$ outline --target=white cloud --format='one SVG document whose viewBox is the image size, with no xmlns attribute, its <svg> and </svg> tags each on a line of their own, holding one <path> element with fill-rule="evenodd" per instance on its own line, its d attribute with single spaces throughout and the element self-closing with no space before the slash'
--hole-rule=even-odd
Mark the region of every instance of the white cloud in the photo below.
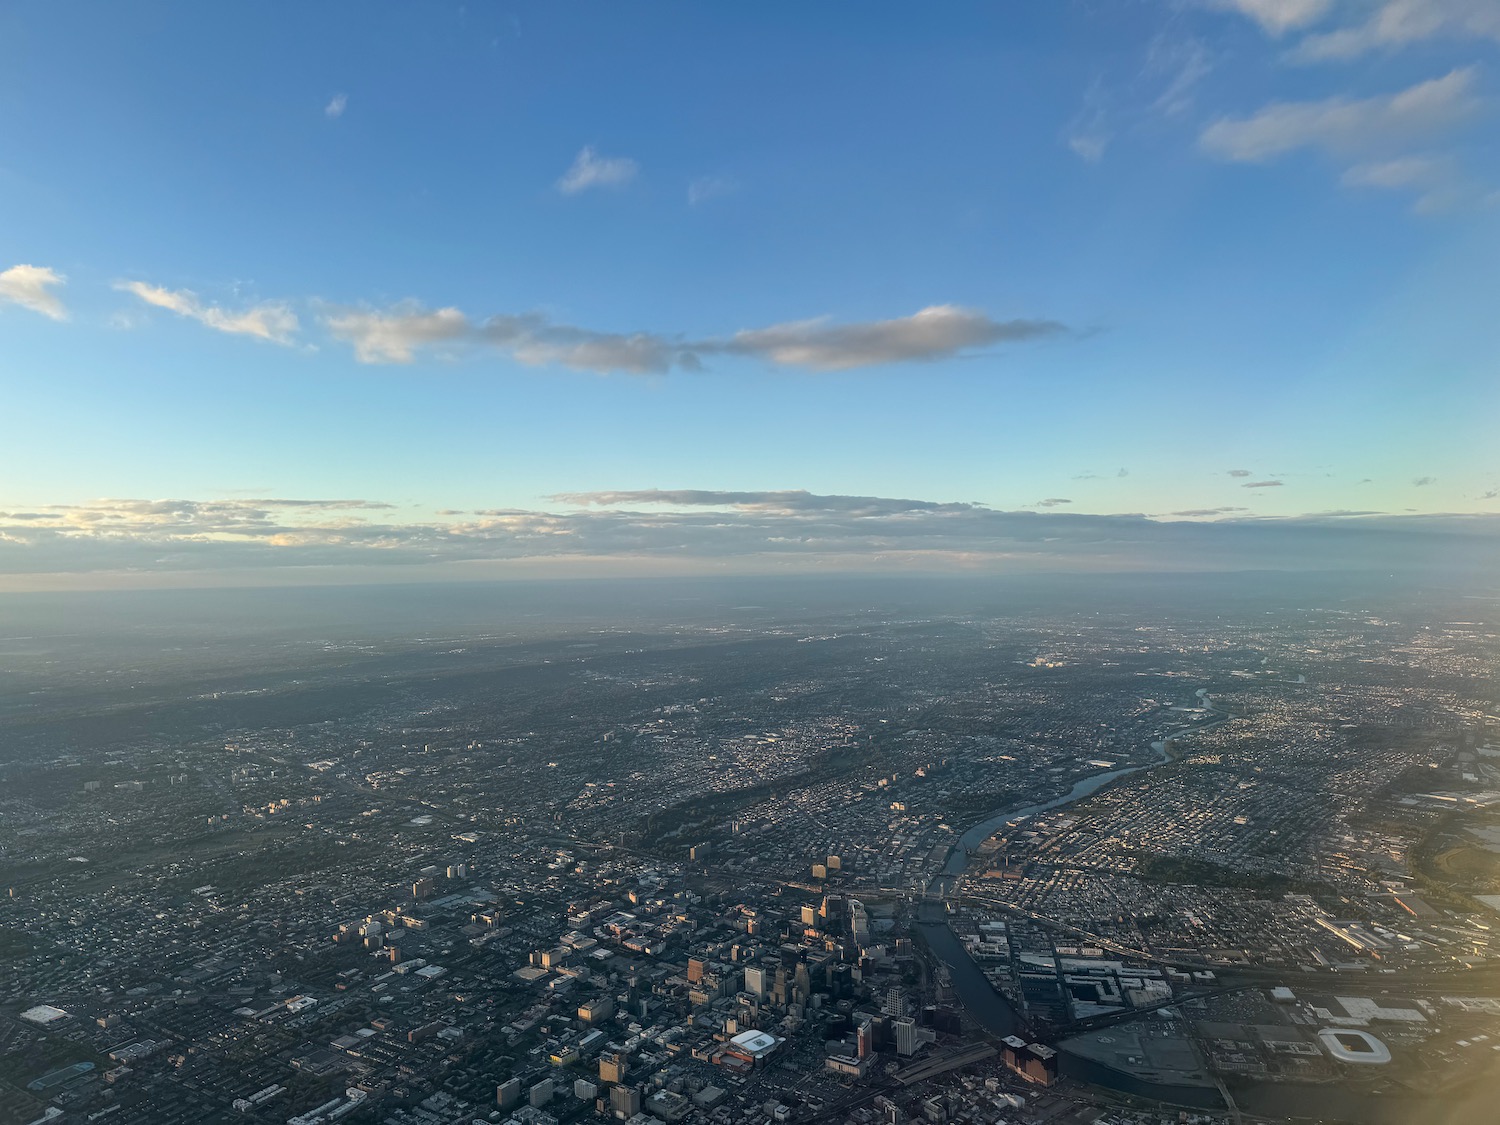
<svg viewBox="0 0 1500 1125">
<path fill-rule="evenodd" d="M 1110 138 L 1101 131 L 1075 133 L 1067 138 L 1068 147 L 1082 159 L 1090 163 L 1096 163 L 1102 160 L 1108 146 Z"/>
<path fill-rule="evenodd" d="M 1305 61 L 1347 59 L 1378 49 L 1395 49 L 1420 41 L 1441 36 L 1456 38 L 1485 38 L 1500 41 L 1500 4 L 1495 0 L 1381 0 L 1363 22 L 1306 37 L 1293 52 L 1293 57 Z"/>
<path fill-rule="evenodd" d="M 1475 203 L 1484 193 L 1460 175 L 1451 159 L 1431 156 L 1404 156 L 1391 159 L 1361 163 L 1348 168 L 1340 179 L 1344 186 L 1416 192 L 1414 208 L 1418 213 L 1431 214 Z"/>
<path fill-rule="evenodd" d="M 1082 104 L 1066 128 L 1065 139 L 1068 146 L 1077 156 L 1090 163 L 1097 163 L 1102 159 L 1114 135 L 1110 122 L 1110 97 L 1106 94 L 1103 79 L 1095 78 L 1085 92 Z"/>
<path fill-rule="evenodd" d="M 1342 180 L 1346 185 L 1385 188 L 1407 188 L 1427 184 L 1443 170 L 1443 165 L 1431 157 L 1407 156 L 1384 161 L 1365 163 L 1353 166 L 1344 173 Z"/>
<path fill-rule="evenodd" d="M 50 268 L 24 264 L 18 264 L 0 272 L 0 302 L 10 302 L 57 320 L 65 320 L 68 314 L 60 299 L 53 289 L 65 284 L 65 278 Z"/>
<path fill-rule="evenodd" d="M 1269 34 L 1279 36 L 1289 31 L 1309 25 L 1323 18 L 1333 7 L 1333 0 L 1215 0 L 1214 5 L 1219 8 L 1238 11 L 1256 22 Z"/>
<path fill-rule="evenodd" d="M 347 107 L 348 99 L 347 95 L 341 92 L 334 95 L 324 108 L 323 113 L 330 119 L 338 119 L 343 115 Z"/>
<path fill-rule="evenodd" d="M 573 506 L 615 508 L 645 505 L 684 508 L 706 507 L 729 508 L 745 512 L 785 514 L 839 513 L 862 517 L 920 512 L 964 512 L 978 510 L 983 506 L 966 502 L 946 502 L 865 496 L 815 494 L 804 490 L 748 491 L 685 489 L 647 489 L 643 490 L 611 490 L 552 494 L 548 500 Z"/>
<path fill-rule="evenodd" d="M 722 176 L 703 176 L 693 180 L 688 184 L 687 197 L 689 204 L 695 206 L 706 201 L 732 194 L 738 190 L 739 185 L 733 178 Z"/>
<path fill-rule="evenodd" d="M 1357 99 L 1337 97 L 1320 101 L 1272 103 L 1246 119 L 1223 118 L 1209 125 L 1199 137 L 1202 148 L 1216 157 L 1237 162 L 1262 162 L 1300 148 L 1314 148 L 1341 155 L 1392 147 L 1423 138 L 1454 125 L 1471 115 L 1481 104 L 1474 95 L 1475 69 L 1460 69 L 1393 94 Z"/>
<path fill-rule="evenodd" d="M 116 284 L 116 288 L 132 294 L 146 303 L 194 320 L 214 330 L 230 334 L 249 336 L 281 344 L 289 344 L 299 327 L 298 319 L 288 306 L 279 302 L 266 302 L 235 312 L 227 311 L 216 305 L 205 305 L 189 290 L 171 290 L 139 281 L 123 281 Z"/>
<path fill-rule="evenodd" d="M 408 363 L 413 360 L 415 350 L 422 346 L 460 341 L 471 335 L 472 327 L 465 314 L 452 307 L 428 311 L 410 302 L 385 311 L 347 310 L 332 313 L 323 318 L 325 326 L 337 338 L 353 345 L 358 361 L 366 363 Z"/>
<path fill-rule="evenodd" d="M 602 157 L 590 146 L 585 146 L 578 154 L 569 169 L 557 182 L 557 189 L 566 195 L 572 195 L 593 187 L 610 186 L 620 186 L 632 180 L 640 170 L 637 162 L 627 157 Z"/>
<path fill-rule="evenodd" d="M 676 369 L 701 370 L 703 356 L 717 354 L 755 356 L 779 365 L 821 370 L 838 370 L 896 362 L 947 358 L 970 348 L 1051 335 L 1064 330 L 1058 323 L 1038 320 L 996 321 L 979 312 L 954 306 L 931 306 L 905 318 L 839 325 L 822 318 L 738 332 L 727 338 L 690 339 L 651 332 L 609 332 L 553 322 L 541 314 L 500 314 L 476 323 L 455 307 L 431 311 L 410 302 L 385 310 L 340 310 L 324 315 L 323 322 L 334 336 L 353 345 L 359 361 L 369 363 L 408 363 L 427 345 L 463 343 L 493 347 L 530 366 L 560 365 L 576 370 L 604 373 L 656 374 Z"/>
<path fill-rule="evenodd" d="M 763 356 L 778 364 L 821 370 L 836 370 L 905 361 L 943 359 L 964 350 L 1000 342 L 1033 338 L 1061 331 L 1061 326 L 1052 322 L 1030 320 L 996 321 L 981 312 L 952 305 L 938 305 L 925 308 L 910 316 L 882 321 L 836 325 L 824 319 L 785 323 L 762 329 L 740 331 L 716 350 Z"/>
</svg>

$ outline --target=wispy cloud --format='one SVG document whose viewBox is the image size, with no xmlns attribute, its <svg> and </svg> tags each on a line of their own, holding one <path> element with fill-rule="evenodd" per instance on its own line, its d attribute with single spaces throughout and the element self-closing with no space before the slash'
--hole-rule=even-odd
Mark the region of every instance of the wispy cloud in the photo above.
<svg viewBox="0 0 1500 1125">
<path fill-rule="evenodd" d="M 1177 118 L 1187 113 L 1194 102 L 1198 87 L 1214 68 L 1214 57 L 1203 41 L 1169 29 L 1155 35 L 1147 45 L 1144 54 L 1127 73 L 1113 76 L 1096 75 L 1085 90 L 1079 108 L 1064 129 L 1063 139 L 1076 156 L 1092 164 L 1101 161 L 1117 136 L 1141 129 L 1161 118 Z"/>
<path fill-rule="evenodd" d="M 1419 142 L 1470 117 L 1481 105 L 1474 91 L 1476 72 L 1471 66 L 1391 94 L 1359 99 L 1336 97 L 1318 101 L 1273 103 L 1245 119 L 1222 118 L 1209 125 L 1200 136 L 1200 145 L 1211 155 L 1228 161 L 1261 163 L 1299 149 L 1312 148 L 1343 157 Z"/>
<path fill-rule="evenodd" d="M 1413 487 L 1427 487 L 1436 483 L 1436 478 L 1432 476 L 1423 476 L 1417 478 L 1412 481 Z"/>
<path fill-rule="evenodd" d="M 608 332 L 553 322 L 541 314 L 499 314 L 476 322 L 454 307 L 431 311 L 411 302 L 383 310 L 338 309 L 324 315 L 324 324 L 335 337 L 353 345 L 358 359 L 371 363 L 410 363 L 421 348 L 442 344 L 495 348 L 530 366 L 559 365 L 582 371 L 648 374 L 702 369 L 704 355 L 756 356 L 777 365 L 823 371 L 840 370 L 907 361 L 935 361 L 981 347 L 1048 336 L 1064 331 L 1061 325 L 1045 320 L 997 321 L 977 311 L 949 305 L 929 307 L 909 316 L 890 320 L 839 324 L 822 318 L 741 331 L 727 337 L 691 339 L 650 332 Z"/>
<path fill-rule="evenodd" d="M 1096 163 L 1102 160 L 1114 135 L 1110 112 L 1110 100 L 1102 79 L 1096 77 L 1086 90 L 1080 107 L 1065 129 L 1065 140 L 1072 152 L 1085 162 Z"/>
<path fill-rule="evenodd" d="M 612 187 L 624 185 L 634 179 L 639 170 L 638 162 L 628 157 L 603 157 L 591 146 L 585 146 L 577 155 L 572 164 L 556 184 L 559 191 L 567 195 L 572 195 L 594 187 Z"/>
<path fill-rule="evenodd" d="M 237 311 L 228 311 L 216 305 L 203 303 L 192 291 L 167 289 L 139 281 L 122 281 L 115 284 L 117 289 L 130 293 L 145 303 L 191 319 L 214 330 L 230 334 L 249 336 L 281 344 L 289 344 L 299 328 L 298 318 L 286 304 L 279 302 L 265 302 Z"/>
<path fill-rule="evenodd" d="M 1245 483 L 1241 487 L 1248 489 L 1278 488 L 1284 486 L 1284 482 L 1277 480 L 1264 480 Z"/>
<path fill-rule="evenodd" d="M 348 98 L 346 94 L 341 92 L 334 95 L 324 107 L 323 113 L 327 118 L 335 120 L 341 117 L 347 108 Z"/>
<path fill-rule="evenodd" d="M 1247 469 L 1240 468 L 1238 469 L 1232 469 L 1227 471 L 1227 475 L 1237 478 L 1243 478 L 1251 476 L 1252 472 Z"/>
<path fill-rule="evenodd" d="M 1420 214 L 1432 214 L 1481 202 L 1486 194 L 1483 188 L 1467 180 L 1449 156 L 1409 155 L 1390 159 L 1361 163 L 1348 168 L 1340 178 L 1343 186 L 1415 193 L 1414 209 Z"/>
<path fill-rule="evenodd" d="M 67 312 L 60 298 L 54 290 L 65 284 L 65 278 L 52 269 L 28 264 L 18 264 L 0 272 L 0 302 L 13 303 L 58 321 L 67 319 Z"/>
<path fill-rule="evenodd" d="M 1212 6 L 1225 10 L 1237 11 L 1258 23 L 1267 33 L 1276 36 L 1313 24 L 1328 14 L 1334 8 L 1334 0 L 1210 0 Z"/>
<path fill-rule="evenodd" d="M 739 183 L 731 177 L 710 175 L 696 178 L 689 183 L 687 190 L 687 199 L 690 205 L 696 206 L 713 199 L 730 195 L 739 190 Z"/>
<path fill-rule="evenodd" d="M 1213 61 L 1207 48 L 1200 40 L 1159 35 L 1149 44 L 1144 74 L 1163 84 L 1150 106 L 1151 110 L 1173 118 L 1179 116 L 1191 109 L 1197 88 L 1213 69 Z"/>
<path fill-rule="evenodd" d="M 1069 505 L 1074 502 L 1068 498 L 1062 498 L 1052 497 L 1037 501 L 1036 506 L 1042 508 L 1051 508 L 1063 505 Z"/>
<path fill-rule="evenodd" d="M 1364 18 L 1351 25 L 1308 36 L 1292 51 L 1292 57 L 1304 61 L 1344 60 L 1378 50 L 1392 50 L 1437 37 L 1500 40 L 1500 5 L 1493 0 L 1377 0 Z"/>
</svg>

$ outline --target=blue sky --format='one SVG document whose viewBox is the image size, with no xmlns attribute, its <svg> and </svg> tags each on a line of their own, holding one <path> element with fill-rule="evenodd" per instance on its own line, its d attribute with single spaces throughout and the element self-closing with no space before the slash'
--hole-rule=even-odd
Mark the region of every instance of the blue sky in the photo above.
<svg viewBox="0 0 1500 1125">
<path fill-rule="evenodd" d="M 0 369 L 5 405 L 0 471 L 0 569 L 16 587 L 31 575 L 297 567 L 533 560 L 759 559 L 831 566 L 891 555 L 914 510 L 1249 522 L 1479 516 L 1500 512 L 1497 265 L 1500 260 L 1500 7 L 1491 0 L 1140 0 L 1113 4 L 470 3 L 9 5 L 0 14 Z M 1014 541 L 922 528 L 920 544 L 895 550 L 912 566 L 1017 558 Z M 939 508 L 870 506 L 850 539 L 818 534 L 847 498 L 902 498 Z M 600 521 L 667 539 L 599 537 Z"/>
</svg>

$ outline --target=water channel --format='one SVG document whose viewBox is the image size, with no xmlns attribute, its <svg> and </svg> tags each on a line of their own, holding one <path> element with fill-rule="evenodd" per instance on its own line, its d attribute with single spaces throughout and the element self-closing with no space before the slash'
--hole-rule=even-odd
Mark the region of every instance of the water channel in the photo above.
<svg viewBox="0 0 1500 1125">
<path fill-rule="evenodd" d="M 1025 1022 L 1010 1002 L 995 989 L 947 923 L 945 898 L 954 891 L 974 852 L 989 838 L 1009 823 L 1072 804 L 1127 776 L 1159 767 L 1172 759 L 1166 745 L 1171 741 L 1209 728 L 1230 718 L 1228 713 L 1214 709 L 1204 689 L 1198 698 L 1213 717 L 1170 732 L 1152 746 L 1156 761 L 1090 775 L 1077 782 L 1064 794 L 1045 801 L 994 812 L 962 834 L 950 851 L 941 873 L 930 882 L 927 901 L 921 904 L 916 928 L 935 956 L 948 967 L 954 989 L 971 1018 L 993 1036 L 1027 1035 Z M 1240 1110 L 1274 1117 L 1348 1121 L 1360 1125 L 1390 1125 L 1436 1119 L 1430 1099 L 1354 1091 L 1338 1086 L 1249 1081 L 1233 1083 L 1229 1090 Z M 1218 1088 L 1169 1085 L 1151 1082 L 1063 1050 L 1059 1056 L 1066 1076 L 1130 1095 L 1203 1110 L 1225 1110 Z"/>
</svg>

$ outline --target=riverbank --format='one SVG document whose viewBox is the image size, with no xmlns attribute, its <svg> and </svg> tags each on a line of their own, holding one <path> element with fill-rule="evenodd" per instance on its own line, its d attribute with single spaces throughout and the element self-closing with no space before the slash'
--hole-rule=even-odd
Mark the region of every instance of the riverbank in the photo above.
<svg viewBox="0 0 1500 1125">
<path fill-rule="evenodd" d="M 941 872 L 929 883 L 928 896 L 946 897 L 956 888 L 959 877 L 964 874 L 973 855 L 983 843 L 1012 821 L 1033 816 L 1075 803 L 1124 778 L 1161 767 L 1174 760 L 1168 745 L 1180 738 L 1212 728 L 1232 717 L 1230 713 L 1214 708 L 1205 688 L 1197 696 L 1212 718 L 1173 730 L 1149 745 L 1157 760 L 1089 775 L 1079 780 L 1063 795 L 1041 802 L 995 811 L 963 832 L 950 849 Z"/>
</svg>

